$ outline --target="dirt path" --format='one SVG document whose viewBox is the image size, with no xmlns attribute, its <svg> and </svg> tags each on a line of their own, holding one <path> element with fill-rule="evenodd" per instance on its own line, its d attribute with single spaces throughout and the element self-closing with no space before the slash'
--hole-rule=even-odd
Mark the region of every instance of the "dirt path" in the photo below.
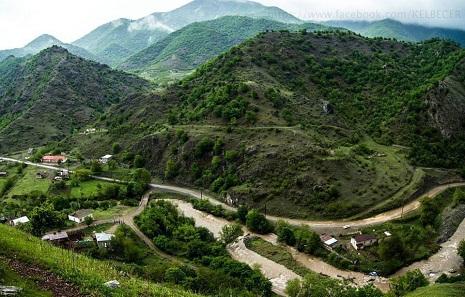
<svg viewBox="0 0 465 297">
<path fill-rule="evenodd" d="M 64 280 L 53 273 L 47 270 L 41 268 L 35 265 L 31 265 L 30 263 L 25 263 L 18 260 L 12 259 L 1 258 L 10 268 L 12 270 L 23 278 L 32 280 L 36 283 L 39 288 L 45 291 L 51 292 L 54 297 L 81 297 L 90 296 L 87 294 L 85 294 L 80 291 L 79 287 Z"/>
<path fill-rule="evenodd" d="M 395 274 L 397 276 L 413 270 L 418 269 L 433 282 L 436 281 L 439 276 L 444 273 L 448 275 L 455 274 L 451 271 L 459 271 L 463 266 L 463 260 L 457 253 L 458 246 L 461 240 L 465 239 L 465 219 L 459 226 L 457 230 L 449 240 L 441 245 L 441 247 L 439 251 L 426 260 L 414 263 L 411 265 L 402 269 Z"/>
</svg>

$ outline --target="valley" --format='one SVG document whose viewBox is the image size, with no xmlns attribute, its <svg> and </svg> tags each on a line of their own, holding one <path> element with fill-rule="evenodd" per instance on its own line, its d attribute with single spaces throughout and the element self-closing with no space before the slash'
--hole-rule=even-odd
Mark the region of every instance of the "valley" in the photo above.
<svg viewBox="0 0 465 297">
<path fill-rule="evenodd" d="M 53 29 L 21 47 L 0 50 L 0 296 L 66 296 L 305 297 L 368 297 L 463 296 L 465 270 L 465 30 L 435 26 L 432 19 L 418 24 L 391 19 L 331 19 L 327 21 L 299 18 L 281 8 L 247 0 L 194 0 L 179 7 L 167 2 L 163 11 L 131 15 L 133 2 L 126 16 L 116 13 L 120 3 L 103 19 L 97 7 L 83 20 L 79 37 L 63 24 L 63 34 Z M 88 27 L 94 15 L 102 25 Z"/>
</svg>

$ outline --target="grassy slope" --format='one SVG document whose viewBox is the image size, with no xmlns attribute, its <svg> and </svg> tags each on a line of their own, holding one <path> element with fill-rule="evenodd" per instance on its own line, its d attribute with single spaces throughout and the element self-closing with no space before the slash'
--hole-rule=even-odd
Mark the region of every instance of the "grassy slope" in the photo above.
<svg viewBox="0 0 465 297">
<path fill-rule="evenodd" d="M 437 284 L 429 286 L 430 287 L 420 288 L 413 292 L 407 295 L 406 297 L 460 297 L 464 296 L 465 288 L 465 284 L 461 283 L 457 283 L 455 284 Z"/>
<path fill-rule="evenodd" d="M 79 286 L 84 291 L 97 296 L 123 296 L 128 297 L 135 296 L 168 296 L 179 297 L 183 296 L 188 297 L 197 295 L 174 289 L 170 289 L 157 284 L 151 283 L 132 277 L 123 278 L 116 269 L 106 262 L 90 259 L 84 256 L 66 252 L 58 248 L 54 247 L 20 231 L 4 225 L 0 225 L 0 244 L 1 254 L 8 257 L 12 257 L 14 255 L 21 260 L 45 267 L 65 279 Z M 115 279 L 121 282 L 121 288 L 113 290 L 109 290 L 103 286 L 103 282 Z"/>
</svg>

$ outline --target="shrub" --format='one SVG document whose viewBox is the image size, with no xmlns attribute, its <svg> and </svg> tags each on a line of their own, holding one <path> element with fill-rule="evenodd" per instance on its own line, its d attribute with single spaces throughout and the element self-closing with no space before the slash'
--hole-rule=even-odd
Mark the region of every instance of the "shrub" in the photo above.
<svg viewBox="0 0 465 297">
<path fill-rule="evenodd" d="M 242 226 L 238 224 L 231 224 L 229 225 L 225 225 L 222 229 L 221 233 L 220 234 L 220 238 L 221 242 L 225 245 L 227 245 L 233 242 L 239 237 L 243 235 L 243 233 Z"/>
<path fill-rule="evenodd" d="M 391 279 L 390 283 L 391 285 L 391 291 L 394 296 L 398 297 L 406 295 L 409 292 L 416 290 L 417 288 L 427 286 L 429 283 L 425 276 L 421 272 L 419 269 L 414 271 L 408 271 L 405 275 L 395 278 Z"/>
<path fill-rule="evenodd" d="M 254 209 L 254 210 L 249 211 L 246 218 L 246 225 L 248 229 L 259 234 L 267 234 L 273 231 L 273 227 L 271 223 L 267 220 L 265 216 Z"/>
</svg>

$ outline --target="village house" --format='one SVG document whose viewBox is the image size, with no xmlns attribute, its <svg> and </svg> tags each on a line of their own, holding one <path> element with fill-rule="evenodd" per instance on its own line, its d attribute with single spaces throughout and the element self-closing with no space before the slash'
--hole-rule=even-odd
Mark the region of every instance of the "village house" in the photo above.
<svg viewBox="0 0 465 297">
<path fill-rule="evenodd" d="M 324 243 L 325 247 L 332 248 L 333 248 L 338 244 L 338 240 L 331 236 L 332 235 L 323 234 L 320 236 L 320 240 Z"/>
<path fill-rule="evenodd" d="M 17 226 L 28 223 L 30 222 L 29 218 L 27 216 L 23 216 L 23 217 L 18 218 L 11 221 L 11 225 L 13 226 Z"/>
<path fill-rule="evenodd" d="M 5 177 L 9 174 L 7 172 L 0 172 L 0 177 Z"/>
<path fill-rule="evenodd" d="M 70 215 L 68 215 L 68 218 L 69 220 L 79 224 L 83 223 L 87 217 L 89 217 L 93 218 L 92 212 L 93 212 L 92 210 L 88 209 L 82 209 L 84 210 L 79 210 L 74 213 Z"/>
<path fill-rule="evenodd" d="M 110 247 L 111 243 L 111 241 L 114 237 L 114 235 L 112 234 L 108 234 L 103 232 L 101 233 L 94 233 L 94 238 L 99 248 L 106 248 Z"/>
<path fill-rule="evenodd" d="M 41 160 L 42 163 L 55 164 L 60 164 L 66 162 L 67 160 L 66 156 L 60 155 L 46 155 L 48 156 L 43 156 Z"/>
<path fill-rule="evenodd" d="M 111 160 L 113 156 L 111 155 L 106 155 L 102 157 L 99 160 L 100 163 L 102 164 L 106 164 Z"/>
<path fill-rule="evenodd" d="M 357 250 L 361 250 L 365 248 L 374 245 L 376 242 L 377 244 L 377 239 L 375 236 L 366 234 L 359 234 L 361 235 L 357 235 L 351 238 L 351 245 Z"/>
<path fill-rule="evenodd" d="M 55 232 L 53 233 L 44 235 L 42 238 L 43 241 L 48 241 L 56 245 L 62 245 L 67 243 L 68 241 L 69 243 L 69 237 L 67 233 L 68 232 Z"/>
</svg>

